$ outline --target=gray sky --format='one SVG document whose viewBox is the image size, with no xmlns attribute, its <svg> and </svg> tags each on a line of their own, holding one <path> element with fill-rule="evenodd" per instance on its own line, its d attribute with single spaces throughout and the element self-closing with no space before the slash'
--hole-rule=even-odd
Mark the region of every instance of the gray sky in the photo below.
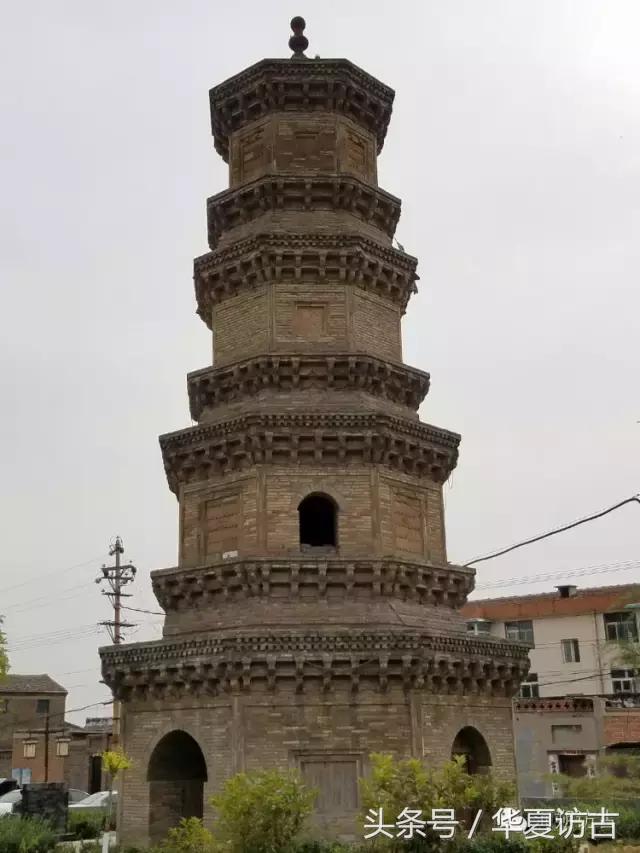
<svg viewBox="0 0 640 853">
<path fill-rule="evenodd" d="M 397 90 L 394 112 L 379 166 L 380 185 L 404 200 L 397 238 L 420 262 L 421 285 L 404 322 L 405 361 L 432 373 L 432 390 L 421 413 L 425 420 L 463 433 L 460 462 L 446 491 L 449 558 L 459 562 L 590 513 L 640 491 L 639 307 L 640 253 L 640 4 L 632 0 L 494 0 L 395 2 L 216 3 L 212 1 L 5 2 L 0 48 L 1 182 L 0 228 L 1 500 L 0 613 L 5 612 L 14 671 L 48 672 L 69 688 L 69 709 L 109 698 L 98 679 L 96 622 L 109 614 L 94 579 L 116 532 L 140 570 L 131 605 L 155 610 L 147 572 L 176 563 L 177 503 L 166 484 L 156 435 L 189 425 L 185 373 L 210 363 L 210 335 L 195 314 L 191 260 L 206 250 L 205 198 L 226 187 L 226 168 L 212 148 L 207 89 L 264 56 L 286 56 L 291 15 L 305 15 L 311 55 L 347 57 Z M 640 511 L 631 505 L 606 519 L 483 565 L 477 583 L 601 565 L 615 569 L 578 581 L 595 585 L 636 581 L 640 575 Z M 135 639 L 160 637 L 160 617 L 141 616 Z M 547 589 L 557 581 L 484 590 L 484 595 Z M 109 712 L 96 707 L 71 718 Z M 635 570 L 614 565 L 635 560 Z"/>
</svg>

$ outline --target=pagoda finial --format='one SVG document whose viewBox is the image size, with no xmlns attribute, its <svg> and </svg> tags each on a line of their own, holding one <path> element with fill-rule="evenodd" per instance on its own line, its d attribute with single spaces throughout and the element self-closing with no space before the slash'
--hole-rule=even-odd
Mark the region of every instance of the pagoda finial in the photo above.
<svg viewBox="0 0 640 853">
<path fill-rule="evenodd" d="M 307 48 L 309 43 L 307 38 L 303 34 L 306 24 L 305 20 L 300 16 L 296 16 L 291 21 L 290 25 L 294 35 L 290 37 L 288 44 L 290 48 L 293 52 L 292 59 L 297 58 L 307 58 L 304 53 Z"/>
</svg>

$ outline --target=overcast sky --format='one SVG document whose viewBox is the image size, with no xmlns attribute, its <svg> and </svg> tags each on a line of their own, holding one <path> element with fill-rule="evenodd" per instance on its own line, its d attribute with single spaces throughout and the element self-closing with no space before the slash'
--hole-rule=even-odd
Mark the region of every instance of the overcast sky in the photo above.
<svg viewBox="0 0 640 853">
<path fill-rule="evenodd" d="M 1 476 L 0 612 L 5 614 L 15 672 L 48 672 L 69 689 L 69 709 L 110 698 L 98 675 L 96 622 L 110 615 L 94 579 L 116 533 L 139 569 L 131 606 L 156 610 L 148 571 L 176 564 L 178 504 L 166 485 L 157 435 L 189 425 L 185 373 L 210 363 L 210 334 L 195 314 L 191 259 L 206 250 L 205 198 L 226 187 L 226 167 L 212 149 L 207 89 L 265 56 L 286 57 L 291 15 L 306 16 L 310 56 L 347 57 L 397 90 L 394 112 L 379 166 L 380 185 L 404 201 L 397 239 L 420 260 L 420 287 L 404 321 L 404 358 L 433 376 L 422 419 L 463 434 L 459 465 L 446 489 L 449 559 L 461 562 L 596 511 L 640 491 L 639 296 L 640 268 L 640 5 L 634 0 L 494 0 L 395 2 L 216 3 L 209 0 L 124 0 L 4 3 L 0 51 L 1 171 L 0 242 Z M 478 594 L 508 594 L 552 588 L 563 576 L 542 583 L 480 588 L 495 581 L 602 566 L 606 571 L 577 579 L 580 584 L 626 583 L 640 578 L 640 508 L 633 505 L 588 526 L 479 566 Z M 159 638 L 161 617 L 140 614 L 132 639 Z M 70 718 L 110 713 L 97 705 Z"/>
</svg>

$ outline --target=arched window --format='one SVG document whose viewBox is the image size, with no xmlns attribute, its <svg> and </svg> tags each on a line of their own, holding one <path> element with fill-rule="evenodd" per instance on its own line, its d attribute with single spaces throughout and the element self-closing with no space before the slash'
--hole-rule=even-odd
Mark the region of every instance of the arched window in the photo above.
<svg viewBox="0 0 640 853">
<path fill-rule="evenodd" d="M 300 545 L 302 549 L 337 546 L 337 507 L 333 499 L 324 494 L 317 493 L 309 495 L 303 499 L 298 508 Z"/>
<path fill-rule="evenodd" d="M 485 774 L 490 771 L 492 763 L 490 753 L 486 741 L 479 731 L 473 727 L 468 726 L 461 729 L 454 740 L 452 748 L 452 758 L 458 756 L 464 757 L 467 772 L 471 774 Z"/>
<path fill-rule="evenodd" d="M 164 736 L 156 746 L 151 755 L 148 766 L 147 777 L 149 784 L 149 836 L 153 843 L 165 837 L 169 829 L 179 824 L 182 818 L 203 817 L 204 783 L 207 779 L 207 769 L 203 754 L 197 742 L 187 732 L 176 730 Z"/>
</svg>

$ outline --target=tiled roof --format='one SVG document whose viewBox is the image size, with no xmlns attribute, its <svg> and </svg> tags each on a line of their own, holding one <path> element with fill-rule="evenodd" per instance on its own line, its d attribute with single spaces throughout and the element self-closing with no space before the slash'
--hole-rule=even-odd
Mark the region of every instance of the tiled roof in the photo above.
<svg viewBox="0 0 640 853">
<path fill-rule="evenodd" d="M 57 694 L 67 695 L 67 690 L 55 681 L 48 674 L 8 674 L 4 679 L 0 680 L 0 694 L 12 693 Z"/>
<path fill-rule="evenodd" d="M 627 584 L 623 585 L 578 589 L 573 596 L 562 598 L 557 591 L 546 593 L 509 597 L 482 599 L 469 602 L 460 610 L 465 619 L 481 618 L 495 621 L 583 615 L 595 612 L 602 613 L 624 609 L 627 604 L 640 603 L 640 584 Z"/>
</svg>

